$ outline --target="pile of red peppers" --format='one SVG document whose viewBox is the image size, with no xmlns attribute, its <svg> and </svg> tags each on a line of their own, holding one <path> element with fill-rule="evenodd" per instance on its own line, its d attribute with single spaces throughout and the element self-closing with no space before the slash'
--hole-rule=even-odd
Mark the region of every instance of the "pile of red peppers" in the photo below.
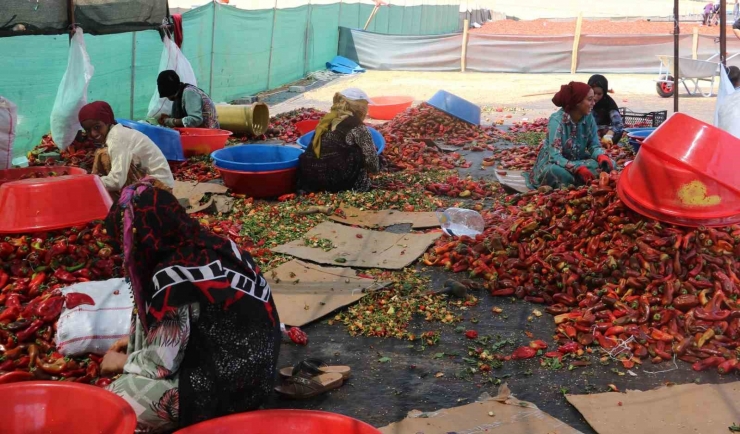
<svg viewBox="0 0 740 434">
<path fill-rule="evenodd" d="M 604 173 L 588 187 L 555 190 L 545 187 L 525 194 L 510 196 L 483 214 L 486 224 L 486 231 L 477 237 L 443 238 L 422 258 L 424 263 L 482 279 L 491 295 L 515 297 L 535 303 L 545 303 L 557 326 L 557 340 L 560 345 L 584 346 L 597 345 L 618 357 L 626 368 L 649 361 L 656 363 L 677 359 L 690 363 L 695 371 L 716 368 L 722 375 L 738 368 L 737 348 L 740 344 L 740 306 L 737 301 L 740 291 L 740 225 L 718 228 L 701 227 L 693 229 L 674 226 L 647 219 L 629 210 L 616 196 L 617 172 Z M 629 351 L 612 351 L 620 345 Z M 532 351 L 522 349 L 519 358 Z"/>
<path fill-rule="evenodd" d="M 481 180 L 474 180 L 470 178 L 460 178 L 457 176 L 448 176 L 444 182 L 436 183 L 431 183 L 426 185 L 425 189 L 437 196 L 446 196 L 454 198 L 462 198 L 478 200 L 490 197 L 502 191 L 498 184 L 491 184 Z"/>
<path fill-rule="evenodd" d="M 207 182 L 211 180 L 220 178 L 220 174 L 210 162 L 210 157 L 206 156 L 196 156 L 188 158 L 186 161 L 180 162 L 169 161 L 168 162 L 174 178 L 180 181 L 188 181 Z"/>
<path fill-rule="evenodd" d="M 34 379 L 74 381 L 102 385 L 111 380 L 99 377 L 99 358 L 91 354 L 83 359 L 69 359 L 56 352 L 54 341 L 57 320 L 66 302 L 68 308 L 84 304 L 95 304 L 90 297 L 83 294 L 70 294 L 62 297 L 60 288 L 79 282 L 108 279 L 121 276 L 121 255 L 116 255 L 102 223 L 95 222 L 59 231 L 3 238 L 0 245 L 0 384 Z"/>
<path fill-rule="evenodd" d="M 89 171 L 92 169 L 95 151 L 99 148 L 82 132 L 80 132 L 73 143 L 65 150 L 61 151 L 52 139 L 50 134 L 43 136 L 41 143 L 35 147 L 32 151 L 28 152 L 27 157 L 31 166 L 41 166 L 45 165 L 52 166 L 70 166 L 79 167 Z M 42 159 L 41 154 L 50 152 L 57 152 L 61 155 L 59 160 L 47 159 Z"/>
<path fill-rule="evenodd" d="M 277 139 L 282 140 L 288 143 L 294 142 L 302 135 L 298 130 L 294 124 L 304 120 L 319 120 L 327 113 L 313 108 L 300 108 L 271 117 L 269 127 L 264 135 L 256 138 L 260 140 L 273 139 Z"/>
</svg>

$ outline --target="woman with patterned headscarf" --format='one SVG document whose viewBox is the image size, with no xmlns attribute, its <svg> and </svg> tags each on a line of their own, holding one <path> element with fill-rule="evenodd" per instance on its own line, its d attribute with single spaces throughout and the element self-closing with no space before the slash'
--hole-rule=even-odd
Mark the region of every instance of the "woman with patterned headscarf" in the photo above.
<svg viewBox="0 0 740 434">
<path fill-rule="evenodd" d="M 561 109 L 550 116 L 547 136 L 541 147 L 532 172 L 524 174 L 531 188 L 546 185 L 556 188 L 563 186 L 587 184 L 595 178 L 597 169 L 612 171 L 615 167 L 614 163 L 605 153 L 599 142 L 597 125 L 593 117 L 589 116 L 594 106 L 594 91 L 587 83 L 573 82 L 562 86 L 560 91 L 554 96 L 552 102 Z"/>
<path fill-rule="evenodd" d="M 599 135 L 603 144 L 609 146 L 620 141 L 623 134 L 623 130 L 624 126 L 622 118 L 619 112 L 619 108 L 613 98 L 608 94 L 609 90 L 609 84 L 607 79 L 602 75 L 597 74 L 589 78 L 588 85 L 591 86 L 594 92 L 594 99 L 595 103 L 592 114 L 596 122 L 599 129 Z"/>
<path fill-rule="evenodd" d="M 331 111 L 322 118 L 316 129 L 311 146 L 299 158 L 299 172 L 298 189 L 305 191 L 322 191 L 337 192 L 347 190 L 370 191 L 371 185 L 367 174 L 379 171 L 379 159 L 369 130 L 363 124 L 370 100 L 363 90 L 351 88 L 335 94 Z"/>
<path fill-rule="evenodd" d="M 115 194 L 125 187 L 134 183 L 146 176 L 152 177 L 157 187 L 165 189 L 174 189 L 174 179 L 168 163 L 161 150 L 145 135 L 138 131 L 119 124 L 115 121 L 112 108 L 108 103 L 101 101 L 96 101 L 83 106 L 78 115 L 79 121 L 89 137 L 97 144 L 106 146 L 96 152 L 92 170 L 93 174 L 99 175 L 108 191 Z"/>
<path fill-rule="evenodd" d="M 281 338 L 280 323 L 269 285 L 250 256 L 233 242 L 202 229 L 198 221 L 190 218 L 172 194 L 152 186 L 147 178 L 123 190 L 118 203 L 113 206 L 106 220 L 106 230 L 122 245 L 125 273 L 130 281 L 134 306 L 130 336 L 116 343 L 104 357 L 100 367 L 104 374 L 123 374 L 107 388 L 127 400 L 137 414 L 137 432 L 157 433 L 166 432 L 208 419 L 256 409 L 263 404 L 272 389 Z"/>
</svg>

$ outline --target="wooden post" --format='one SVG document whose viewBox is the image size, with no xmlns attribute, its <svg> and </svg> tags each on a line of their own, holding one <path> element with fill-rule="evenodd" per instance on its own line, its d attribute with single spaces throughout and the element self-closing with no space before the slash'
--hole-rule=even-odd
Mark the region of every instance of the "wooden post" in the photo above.
<svg viewBox="0 0 740 434">
<path fill-rule="evenodd" d="M 465 18 L 463 26 L 462 48 L 461 57 L 461 72 L 466 72 L 466 64 L 467 46 L 468 40 L 469 24 L 469 20 Z"/>
<path fill-rule="evenodd" d="M 694 27 L 693 29 L 692 50 L 692 59 L 697 60 L 698 58 L 698 49 L 699 35 L 699 31 L 698 27 Z"/>
<path fill-rule="evenodd" d="M 572 53 L 571 74 L 575 74 L 577 69 L 578 52 L 579 48 L 583 16 L 583 12 L 580 12 L 577 19 L 576 28 L 574 36 L 574 40 Z"/>
<path fill-rule="evenodd" d="M 366 30 L 377 12 L 379 8 L 379 6 L 380 5 L 376 4 L 371 13 L 368 19 L 363 28 L 363 30 Z"/>
</svg>

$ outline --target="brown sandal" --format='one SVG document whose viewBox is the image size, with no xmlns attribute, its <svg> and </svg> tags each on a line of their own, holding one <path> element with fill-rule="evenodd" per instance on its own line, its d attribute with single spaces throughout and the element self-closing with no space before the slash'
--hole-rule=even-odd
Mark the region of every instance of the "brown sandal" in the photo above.
<svg viewBox="0 0 740 434">
<path fill-rule="evenodd" d="M 275 387 L 275 391 L 287 398 L 294 399 L 308 399 L 328 391 L 339 388 L 343 383 L 342 375 L 337 373 L 329 373 L 311 377 L 298 375 L 292 376 L 286 380 L 282 385 Z"/>
<path fill-rule="evenodd" d="M 308 358 L 291 367 L 285 367 L 280 369 L 279 372 L 280 376 L 287 379 L 300 373 L 306 373 L 313 376 L 330 373 L 337 373 L 341 374 L 344 381 L 350 377 L 351 369 L 349 366 L 335 365 L 337 366 L 330 366 L 318 359 L 314 358 Z"/>
</svg>

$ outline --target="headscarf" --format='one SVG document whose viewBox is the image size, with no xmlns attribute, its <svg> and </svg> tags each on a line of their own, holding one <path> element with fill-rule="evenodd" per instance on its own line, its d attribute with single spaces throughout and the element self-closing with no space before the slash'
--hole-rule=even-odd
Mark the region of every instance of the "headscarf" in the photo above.
<svg viewBox="0 0 740 434">
<path fill-rule="evenodd" d="M 256 303 L 263 305 L 271 319 L 275 321 L 269 287 L 249 255 L 231 241 L 204 230 L 197 221 L 189 217 L 176 198 L 170 193 L 154 187 L 148 177 L 140 182 L 124 189 L 118 202 L 111 209 L 106 219 L 106 227 L 109 234 L 122 243 L 125 273 L 130 280 L 137 314 L 145 331 L 154 323 L 161 322 L 167 313 L 196 302 L 217 304 L 224 303 L 224 309 L 235 303 Z"/>
<path fill-rule="evenodd" d="M 588 84 L 580 82 L 571 82 L 566 85 L 562 85 L 560 91 L 553 97 L 552 102 L 558 107 L 562 107 L 566 112 L 570 112 L 572 110 L 581 102 L 586 98 L 591 90 L 591 88 Z"/>
<path fill-rule="evenodd" d="M 160 98 L 165 98 L 170 97 L 176 94 L 180 91 L 181 83 L 179 75 L 173 70 L 166 70 L 161 72 L 158 76 L 157 81 L 157 85 Z"/>
<path fill-rule="evenodd" d="M 603 97 L 594 105 L 594 115 L 597 125 L 611 125 L 611 120 L 610 115 L 611 111 L 618 111 L 619 107 L 614 100 L 608 93 L 609 89 L 608 80 L 602 75 L 596 75 L 592 76 L 588 81 L 588 85 L 591 87 L 597 87 L 601 88 L 603 92 Z"/>
<path fill-rule="evenodd" d="M 333 104 L 330 111 L 320 121 L 315 130 L 314 136 L 312 140 L 312 149 L 316 157 L 320 159 L 321 137 L 329 131 L 334 131 L 341 122 L 351 116 L 356 116 L 362 122 L 367 114 L 368 106 L 368 99 L 352 99 L 340 93 L 335 93 L 333 100 Z M 362 91 L 354 89 L 349 89 L 343 93 L 351 95 L 362 95 L 367 98 Z"/>
<path fill-rule="evenodd" d="M 107 102 L 101 101 L 96 101 L 83 106 L 80 110 L 78 116 L 79 123 L 82 123 L 88 120 L 97 120 L 109 125 L 113 124 L 115 121 L 113 111 L 111 107 Z"/>
</svg>

